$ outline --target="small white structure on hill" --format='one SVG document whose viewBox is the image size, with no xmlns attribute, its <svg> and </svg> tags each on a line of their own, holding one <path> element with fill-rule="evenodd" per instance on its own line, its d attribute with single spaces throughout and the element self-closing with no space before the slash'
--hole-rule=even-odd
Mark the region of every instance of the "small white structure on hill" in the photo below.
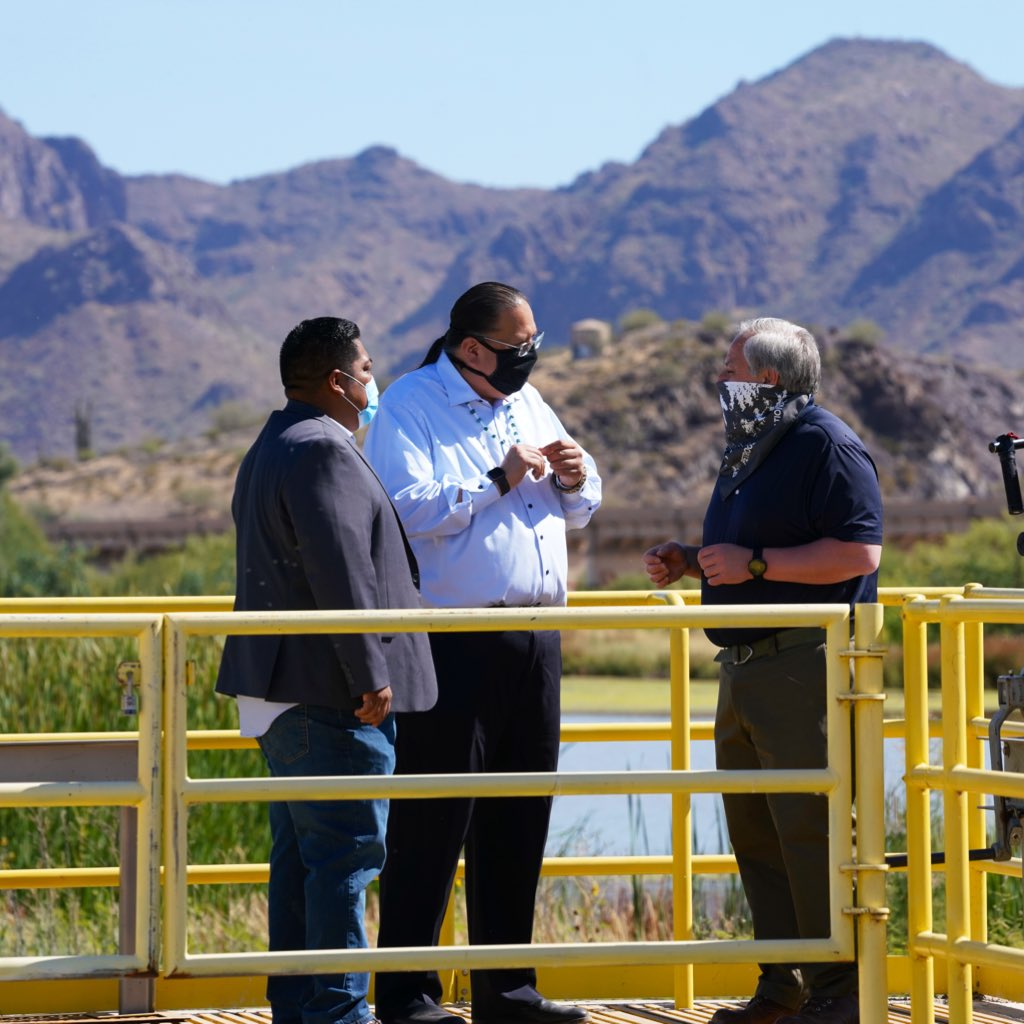
<svg viewBox="0 0 1024 1024">
<path fill-rule="evenodd" d="M 599 319 L 587 318 L 573 323 L 570 330 L 570 346 L 574 358 L 585 358 L 597 355 L 609 345 L 612 339 L 612 327 L 610 323 Z"/>
</svg>

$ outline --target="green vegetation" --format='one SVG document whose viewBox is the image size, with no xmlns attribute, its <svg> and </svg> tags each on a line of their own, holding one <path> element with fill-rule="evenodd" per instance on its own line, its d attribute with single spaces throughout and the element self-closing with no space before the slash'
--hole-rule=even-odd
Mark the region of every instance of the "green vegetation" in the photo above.
<svg viewBox="0 0 1024 1024">
<path fill-rule="evenodd" d="M 889 547 L 884 550 L 879 580 L 881 586 L 960 586 L 967 583 L 980 583 L 993 588 L 1024 588 L 1024 559 L 1016 552 L 1016 538 L 1024 524 L 1007 516 L 997 520 L 979 520 L 962 533 L 951 535 L 940 541 L 918 543 L 908 550 Z M 990 625 L 985 629 L 984 665 L 985 677 L 993 687 L 996 677 L 1019 669 L 1024 663 L 1024 637 L 1018 627 Z M 901 622 L 897 609 L 889 609 L 886 615 L 885 640 L 889 648 L 884 664 L 887 689 L 902 689 L 902 649 Z M 936 632 L 931 630 L 929 651 L 929 681 L 931 686 L 939 686 L 939 653 Z"/>
<path fill-rule="evenodd" d="M 6 482 L 14 476 L 19 471 L 19 465 L 16 459 L 11 452 L 9 446 L 4 442 L 0 442 L 0 489 L 2 489 Z"/>
<path fill-rule="evenodd" d="M 234 593 L 235 575 L 234 534 L 190 537 L 182 549 L 140 559 L 131 555 L 109 572 L 95 575 L 92 593 L 98 596 L 198 595 L 230 595 Z"/>
<path fill-rule="evenodd" d="M 875 321 L 865 318 L 857 318 L 847 325 L 843 333 L 848 339 L 860 342 L 872 347 L 878 344 L 885 336 L 885 332 Z"/>
<path fill-rule="evenodd" d="M 656 311 L 646 308 L 635 308 L 623 314 L 618 323 L 618 330 L 620 335 L 654 325 L 662 323 L 662 318 Z"/>
<path fill-rule="evenodd" d="M 1024 559 L 1016 552 L 1016 537 L 1024 527 L 1024 522 L 1007 515 L 1000 519 L 977 520 L 965 532 L 948 536 L 941 541 L 917 543 L 907 551 L 892 546 L 885 548 L 880 574 L 880 584 L 890 586 L 946 586 L 977 582 L 989 587 L 1024 588 Z"/>
<path fill-rule="evenodd" d="M 724 338 L 728 336 L 735 322 L 728 314 L 722 311 L 714 310 L 706 313 L 701 322 L 701 330 L 708 335 Z"/>
<path fill-rule="evenodd" d="M 83 596 L 89 593 L 88 571 L 81 553 L 68 549 L 55 549 L 48 543 L 39 527 L 25 515 L 4 490 L 0 487 L 0 597 L 35 597 L 51 595 Z"/>
<path fill-rule="evenodd" d="M 265 415 L 263 411 L 256 409 L 247 403 L 234 400 L 228 400 L 223 402 L 211 411 L 209 418 L 209 426 L 205 434 L 212 440 L 218 438 L 221 434 L 246 428 L 252 428 L 263 422 Z"/>
</svg>

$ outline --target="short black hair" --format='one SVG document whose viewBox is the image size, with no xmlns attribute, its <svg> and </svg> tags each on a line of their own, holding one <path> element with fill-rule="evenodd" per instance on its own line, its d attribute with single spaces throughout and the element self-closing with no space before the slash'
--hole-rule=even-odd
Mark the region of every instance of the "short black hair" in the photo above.
<svg viewBox="0 0 1024 1024">
<path fill-rule="evenodd" d="M 354 322 L 336 317 L 318 317 L 302 321 L 289 332 L 280 350 L 280 373 L 284 388 L 304 387 L 317 382 L 335 369 L 349 372 L 356 356 L 356 343 L 360 337 L 360 330 Z"/>
</svg>

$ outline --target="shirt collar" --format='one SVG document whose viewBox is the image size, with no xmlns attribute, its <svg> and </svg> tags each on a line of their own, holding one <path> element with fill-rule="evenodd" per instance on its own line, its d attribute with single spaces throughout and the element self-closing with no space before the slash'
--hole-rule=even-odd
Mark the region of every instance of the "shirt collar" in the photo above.
<svg viewBox="0 0 1024 1024">
<path fill-rule="evenodd" d="M 475 401 L 481 401 L 491 404 L 489 400 L 481 397 L 470 385 L 452 362 L 446 352 L 442 352 L 435 364 L 440 381 L 446 392 L 450 406 L 465 405 Z M 520 400 L 522 396 L 521 391 L 502 399 L 503 403 L 510 404 Z"/>
<path fill-rule="evenodd" d="M 353 432 L 318 407 L 298 399 L 288 399 L 284 412 L 302 414 L 324 420 L 335 427 L 346 437 L 354 437 Z"/>
</svg>

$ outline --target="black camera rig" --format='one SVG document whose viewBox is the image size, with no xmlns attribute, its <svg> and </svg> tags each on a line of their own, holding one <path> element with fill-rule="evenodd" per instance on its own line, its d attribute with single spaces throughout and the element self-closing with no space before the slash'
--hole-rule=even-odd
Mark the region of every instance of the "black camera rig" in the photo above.
<svg viewBox="0 0 1024 1024">
<path fill-rule="evenodd" d="M 1019 515 L 1024 513 L 1024 501 L 1021 490 L 1016 463 L 1016 450 L 1024 447 L 1024 440 L 1010 431 L 999 436 L 989 443 L 989 451 L 998 455 L 1001 469 L 1008 510 L 1011 515 Z M 1024 556 L 1024 532 L 1017 537 L 1017 549 L 1019 554 Z"/>
</svg>

